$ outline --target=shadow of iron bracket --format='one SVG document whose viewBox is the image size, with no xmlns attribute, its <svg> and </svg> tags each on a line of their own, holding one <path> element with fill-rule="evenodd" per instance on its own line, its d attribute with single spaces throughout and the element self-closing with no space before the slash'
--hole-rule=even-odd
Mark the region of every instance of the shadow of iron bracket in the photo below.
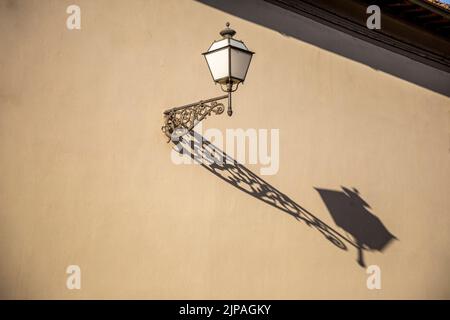
<svg viewBox="0 0 450 320">
<path fill-rule="evenodd" d="M 177 140 L 182 136 L 189 132 L 201 121 L 213 113 L 217 115 L 222 114 L 225 108 L 223 103 L 217 101 L 229 98 L 229 94 L 217 97 L 182 106 L 169 109 L 164 112 L 164 124 L 161 129 L 168 138 L 168 142 Z"/>
</svg>

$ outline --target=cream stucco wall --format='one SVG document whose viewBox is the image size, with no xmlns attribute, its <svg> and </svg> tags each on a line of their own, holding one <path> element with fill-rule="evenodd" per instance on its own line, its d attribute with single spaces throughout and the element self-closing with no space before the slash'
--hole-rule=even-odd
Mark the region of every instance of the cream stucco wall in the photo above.
<svg viewBox="0 0 450 320">
<path fill-rule="evenodd" d="M 0 298 L 291 298 L 450 298 L 450 102 L 449 98 L 321 49 L 193 1 L 184 0 L 152 1 L 87 0 L 67 1 L 0 0 Z M 207 49 L 227 20 L 238 31 L 237 36 L 256 52 L 245 84 L 234 94 L 234 117 L 222 115 L 208 119 L 203 128 L 280 128 L 280 168 L 278 174 L 263 179 L 329 225 L 337 228 L 315 188 L 338 189 L 342 186 L 357 188 L 386 227 L 398 238 L 383 252 L 365 252 L 366 263 L 382 267 L 382 290 L 367 290 L 365 270 L 356 263 L 356 249 L 341 250 L 325 239 L 321 233 L 277 209 L 234 188 L 200 166 L 177 166 L 170 160 L 170 147 L 160 130 L 163 109 L 222 94 L 210 79 L 210 74 L 200 53 Z M 70 31 L 65 28 L 66 7 L 74 2 L 82 8 L 82 30 Z M 72 263 L 82 267 L 82 290 L 67 290 L 65 268 Z M 259 165 L 246 166 L 258 175 Z"/>
</svg>

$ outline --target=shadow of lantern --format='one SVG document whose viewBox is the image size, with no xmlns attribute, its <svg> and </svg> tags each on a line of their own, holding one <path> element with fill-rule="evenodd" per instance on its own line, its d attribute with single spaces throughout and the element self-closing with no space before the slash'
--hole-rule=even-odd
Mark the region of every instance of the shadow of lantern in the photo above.
<svg viewBox="0 0 450 320">
<path fill-rule="evenodd" d="M 336 225 L 348 233 L 353 237 L 357 247 L 358 253 L 357 261 L 360 266 L 365 267 L 363 254 L 363 250 L 374 250 L 383 251 L 386 247 L 393 239 L 397 239 L 394 235 L 389 232 L 380 219 L 369 211 L 370 207 L 360 196 L 358 190 L 355 189 L 351 190 L 342 186 L 342 191 L 331 190 L 315 188 L 319 193 Z"/>
</svg>

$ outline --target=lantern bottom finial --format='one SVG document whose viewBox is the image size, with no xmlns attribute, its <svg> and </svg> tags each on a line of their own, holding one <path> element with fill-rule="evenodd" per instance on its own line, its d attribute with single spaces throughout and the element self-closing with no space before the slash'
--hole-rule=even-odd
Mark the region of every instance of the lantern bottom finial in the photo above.
<svg viewBox="0 0 450 320">
<path fill-rule="evenodd" d="M 231 92 L 228 92 L 228 107 L 227 112 L 228 116 L 230 116 L 231 117 L 233 113 L 232 109 L 232 105 Z"/>
</svg>

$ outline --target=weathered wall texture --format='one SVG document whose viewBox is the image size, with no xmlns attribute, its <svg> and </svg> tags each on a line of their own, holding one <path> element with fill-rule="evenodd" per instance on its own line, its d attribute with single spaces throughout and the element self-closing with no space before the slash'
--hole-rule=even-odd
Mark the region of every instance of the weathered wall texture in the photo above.
<svg viewBox="0 0 450 320">
<path fill-rule="evenodd" d="M 7 298 L 444 298 L 450 298 L 450 104 L 449 98 L 347 59 L 193 1 L 145 1 L 77 0 L 82 12 L 82 30 L 70 31 L 65 28 L 66 7 L 74 1 L 0 1 L 0 297 Z M 338 230 L 316 188 L 335 189 L 355 187 L 389 231 L 397 237 L 383 252 L 365 252 L 366 265 L 377 264 L 382 270 L 382 290 L 367 290 L 365 269 L 356 264 L 357 249 L 347 244 L 347 251 L 336 247 L 315 229 L 223 181 L 200 166 L 177 166 L 170 160 L 170 148 L 161 132 L 163 109 L 222 94 L 213 84 L 201 53 L 207 49 L 227 20 L 238 32 L 236 36 L 256 52 L 246 82 L 234 97 L 234 116 L 210 117 L 203 128 L 280 128 L 280 171 L 263 179 L 329 225 Z M 66 266 L 77 263 L 82 269 L 82 290 L 66 290 Z M 258 175 L 259 165 L 246 166 Z"/>
</svg>

